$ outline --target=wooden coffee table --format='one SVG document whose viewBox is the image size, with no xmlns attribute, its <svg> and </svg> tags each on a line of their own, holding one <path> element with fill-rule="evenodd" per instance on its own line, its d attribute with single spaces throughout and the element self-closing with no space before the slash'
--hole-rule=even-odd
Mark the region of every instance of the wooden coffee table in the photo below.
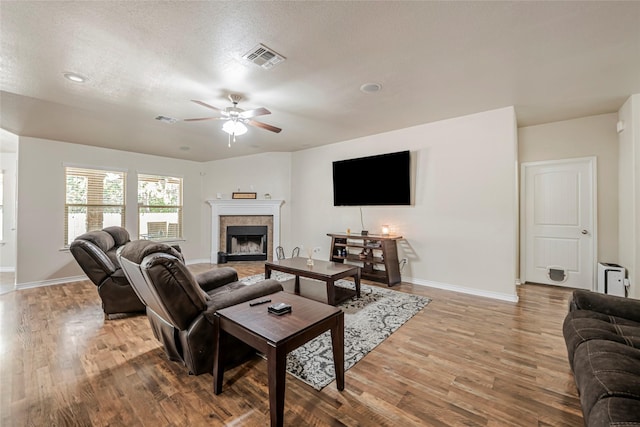
<svg viewBox="0 0 640 427">
<path fill-rule="evenodd" d="M 286 357 L 288 353 L 326 331 L 330 329 L 333 351 L 337 390 L 344 390 L 344 314 L 340 309 L 312 300 L 284 292 L 280 292 L 216 311 L 214 322 L 214 343 L 213 388 L 216 395 L 221 393 L 222 389 L 224 367 L 220 349 L 221 336 L 226 333 L 236 337 L 266 355 L 268 366 L 268 380 L 271 426 L 283 426 L 285 389 Z M 283 302 L 292 305 L 291 313 L 279 316 L 267 313 L 267 306 Z M 250 302 L 271 299 L 270 303 L 250 307 Z"/>
<path fill-rule="evenodd" d="M 307 258 L 299 257 L 294 257 L 265 263 L 265 278 L 269 279 L 273 270 L 295 275 L 294 293 L 300 294 L 300 277 L 304 277 L 326 282 L 327 298 L 328 304 L 335 305 L 355 295 L 359 298 L 361 293 L 360 274 L 360 267 L 352 265 L 318 260 L 314 260 L 314 266 L 307 266 Z M 336 281 L 346 277 L 354 277 L 356 291 L 334 286 Z"/>
</svg>

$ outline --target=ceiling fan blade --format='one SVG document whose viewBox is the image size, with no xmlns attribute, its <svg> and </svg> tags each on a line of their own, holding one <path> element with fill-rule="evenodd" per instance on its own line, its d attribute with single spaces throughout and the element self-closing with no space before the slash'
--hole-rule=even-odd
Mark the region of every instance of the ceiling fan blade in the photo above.
<svg viewBox="0 0 640 427">
<path fill-rule="evenodd" d="M 281 132 L 283 130 L 282 129 L 271 125 L 260 122 L 253 120 L 249 120 L 246 122 L 250 125 L 257 127 L 277 133 Z"/>
<path fill-rule="evenodd" d="M 227 118 L 225 117 L 205 117 L 203 118 L 197 118 L 183 119 L 183 121 L 196 121 L 213 120 L 223 120 Z"/>
<path fill-rule="evenodd" d="M 256 108 L 258 109 L 246 110 L 239 114 L 239 118 L 247 119 L 258 116 L 263 115 L 271 114 L 271 113 L 268 109 L 264 108 Z"/>
<path fill-rule="evenodd" d="M 208 104 L 202 101 L 196 100 L 190 100 L 193 102 L 200 105 L 213 110 L 217 111 L 222 112 L 223 110 Z"/>
</svg>

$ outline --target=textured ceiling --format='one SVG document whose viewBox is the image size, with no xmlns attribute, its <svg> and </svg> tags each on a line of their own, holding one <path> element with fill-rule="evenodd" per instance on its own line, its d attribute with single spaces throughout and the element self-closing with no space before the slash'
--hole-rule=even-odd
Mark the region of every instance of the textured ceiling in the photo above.
<svg viewBox="0 0 640 427">
<path fill-rule="evenodd" d="M 511 105 L 515 106 L 519 127 L 616 111 L 631 94 L 640 92 L 640 2 L 188 2 L 112 1 L 72 2 L 28 2 L 0 1 L 0 127 L 16 134 L 201 161 L 272 151 L 293 151 Z M 242 109 L 266 107 L 273 113 L 256 119 L 284 129 L 279 135 L 253 127 L 229 149 L 219 121 L 163 123 L 153 119 L 158 115 L 182 118 L 210 116 L 211 111 L 189 101 L 194 98 L 222 108 L 229 106 L 228 93 L 243 94 Z M 242 55 L 261 42 L 288 59 L 268 71 L 242 60 Z M 86 84 L 73 84 L 62 77 L 69 70 L 89 77 Z M 358 90 L 366 82 L 382 83 L 382 90 L 374 95 Z"/>
</svg>

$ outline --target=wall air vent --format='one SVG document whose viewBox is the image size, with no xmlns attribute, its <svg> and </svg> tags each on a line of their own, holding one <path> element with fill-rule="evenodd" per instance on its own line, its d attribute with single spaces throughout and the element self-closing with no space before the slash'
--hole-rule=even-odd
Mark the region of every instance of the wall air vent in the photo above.
<svg viewBox="0 0 640 427">
<path fill-rule="evenodd" d="M 270 69 L 274 66 L 285 60 L 286 58 L 262 44 L 258 44 L 252 49 L 248 52 L 242 56 L 242 58 L 259 66 L 265 69 Z"/>
</svg>

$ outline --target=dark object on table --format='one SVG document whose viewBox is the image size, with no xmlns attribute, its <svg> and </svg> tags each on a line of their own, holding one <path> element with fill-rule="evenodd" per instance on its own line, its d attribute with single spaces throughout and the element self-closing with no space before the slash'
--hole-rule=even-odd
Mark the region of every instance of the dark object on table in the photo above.
<svg viewBox="0 0 640 427">
<path fill-rule="evenodd" d="M 272 314 L 278 315 L 282 315 L 288 313 L 292 311 L 291 305 L 285 303 L 279 302 L 281 303 L 270 305 L 268 308 L 268 312 Z"/>
</svg>

